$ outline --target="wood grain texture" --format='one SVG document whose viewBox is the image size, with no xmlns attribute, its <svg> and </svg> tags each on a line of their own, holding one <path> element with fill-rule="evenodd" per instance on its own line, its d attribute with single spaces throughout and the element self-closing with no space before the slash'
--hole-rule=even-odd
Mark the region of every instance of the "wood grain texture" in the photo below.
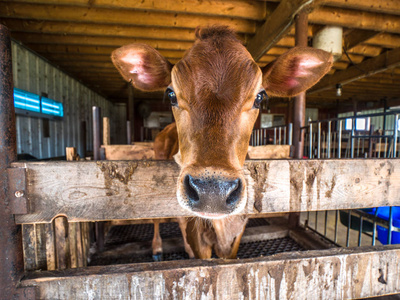
<svg viewBox="0 0 400 300">
<path fill-rule="evenodd" d="M 22 282 L 22 286 L 37 286 L 41 299 L 240 299 L 338 299 L 361 298 L 400 292 L 400 283 L 398 276 L 400 269 L 400 246 L 371 247 L 321 250 L 285 253 L 252 259 L 228 260 L 217 259 L 213 260 L 196 260 L 165 262 L 154 264 L 140 264 L 104 266 L 58 271 L 35 273 L 31 274 Z"/>
<path fill-rule="evenodd" d="M 150 159 L 154 159 L 155 156 L 153 148 L 153 144 L 139 144 L 135 143 L 134 145 L 104 145 L 101 147 L 105 149 L 106 160 L 135 160 Z"/>
<path fill-rule="evenodd" d="M 105 161 L 89 162 L 60 162 L 14 163 L 12 167 L 27 167 L 27 195 L 34 208 L 34 213 L 16 216 L 16 223 L 37 223 L 49 222 L 57 215 L 67 216 L 69 222 L 156 218 L 188 216 L 189 212 L 180 207 L 176 199 L 176 181 L 180 169 L 173 161 Z M 248 202 L 244 212 L 249 214 L 262 213 L 291 212 L 342 209 L 350 209 L 400 205 L 400 161 L 383 159 L 339 160 L 280 160 L 246 161 L 244 171 L 247 183 Z"/>
<path fill-rule="evenodd" d="M 291 156 L 291 147 L 293 146 L 287 145 L 264 145 L 262 146 L 249 146 L 248 151 L 248 158 L 251 159 L 269 159 L 290 158 Z"/>
</svg>

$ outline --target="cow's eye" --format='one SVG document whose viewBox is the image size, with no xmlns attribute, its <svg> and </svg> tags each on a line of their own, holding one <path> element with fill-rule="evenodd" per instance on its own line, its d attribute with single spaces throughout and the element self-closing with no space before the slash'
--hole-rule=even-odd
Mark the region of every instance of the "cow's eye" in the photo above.
<svg viewBox="0 0 400 300">
<path fill-rule="evenodd" d="M 167 89 L 165 93 L 166 95 L 170 100 L 172 106 L 177 106 L 178 104 L 176 95 L 173 89 L 171 88 L 167 88 Z"/>
<path fill-rule="evenodd" d="M 253 108 L 257 108 L 258 110 L 260 108 L 261 102 L 265 100 L 265 101 L 269 99 L 268 98 L 267 94 L 265 90 L 263 90 L 259 92 L 256 96 L 254 103 Z"/>
</svg>

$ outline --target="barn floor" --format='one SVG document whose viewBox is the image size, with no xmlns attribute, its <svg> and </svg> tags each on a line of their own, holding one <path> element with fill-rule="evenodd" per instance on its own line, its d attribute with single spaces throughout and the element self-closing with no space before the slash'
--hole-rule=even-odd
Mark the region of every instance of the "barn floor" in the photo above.
<svg viewBox="0 0 400 300">
<path fill-rule="evenodd" d="M 151 248 L 151 244 L 153 236 L 153 224 L 136 224 L 134 225 L 121 225 L 111 227 L 106 236 L 104 250 L 93 254 L 91 258 L 90 265 L 103 265 L 148 262 L 153 262 Z M 305 250 L 301 245 L 288 236 L 286 229 L 271 223 L 265 219 L 261 218 L 257 219 L 250 219 L 247 225 L 238 253 L 238 258 L 250 258 L 270 255 L 283 252 Z M 160 223 L 160 233 L 163 240 L 163 261 L 180 260 L 189 259 L 183 248 L 183 242 L 178 222 Z"/>
</svg>

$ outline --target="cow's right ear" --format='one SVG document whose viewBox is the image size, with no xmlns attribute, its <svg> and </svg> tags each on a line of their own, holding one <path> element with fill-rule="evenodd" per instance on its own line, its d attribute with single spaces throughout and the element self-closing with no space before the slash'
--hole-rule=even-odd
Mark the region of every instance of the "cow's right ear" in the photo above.
<svg viewBox="0 0 400 300">
<path fill-rule="evenodd" d="M 131 82 L 134 87 L 146 91 L 152 91 L 164 89 L 171 83 L 171 70 L 173 65 L 167 60 L 155 49 L 145 44 L 130 44 L 117 49 L 113 51 L 111 57 L 113 63 L 126 81 Z"/>
</svg>

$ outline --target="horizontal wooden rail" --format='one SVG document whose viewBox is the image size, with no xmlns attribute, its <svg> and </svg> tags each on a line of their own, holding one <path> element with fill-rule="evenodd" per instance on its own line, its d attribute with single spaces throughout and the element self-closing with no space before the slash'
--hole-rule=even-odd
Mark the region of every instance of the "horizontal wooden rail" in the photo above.
<svg viewBox="0 0 400 300">
<path fill-rule="evenodd" d="M 361 298 L 400 292 L 400 280 L 398 280 L 400 260 L 400 246 L 386 246 L 320 250 L 284 253 L 260 258 L 235 260 L 194 260 L 124 265 L 102 266 L 56 271 L 46 271 L 28 274 L 21 283 L 22 287 L 35 286 L 40 299 L 123 299 L 276 299 L 338 299 Z"/>
<path fill-rule="evenodd" d="M 94 221 L 120 219 L 138 219 L 186 216 L 190 213 L 180 207 L 175 197 L 176 185 L 179 168 L 173 161 L 93 161 L 91 162 L 57 162 L 15 163 L 11 166 L 27 169 L 27 190 L 25 194 L 30 203 L 31 213 L 16 216 L 16 223 L 47 223 L 60 214 L 66 216 L 70 222 Z M 246 161 L 244 168 L 247 184 L 248 201 L 245 212 L 249 214 L 363 208 L 381 206 L 400 206 L 400 160 L 377 159 L 343 160 L 278 160 Z"/>
</svg>

